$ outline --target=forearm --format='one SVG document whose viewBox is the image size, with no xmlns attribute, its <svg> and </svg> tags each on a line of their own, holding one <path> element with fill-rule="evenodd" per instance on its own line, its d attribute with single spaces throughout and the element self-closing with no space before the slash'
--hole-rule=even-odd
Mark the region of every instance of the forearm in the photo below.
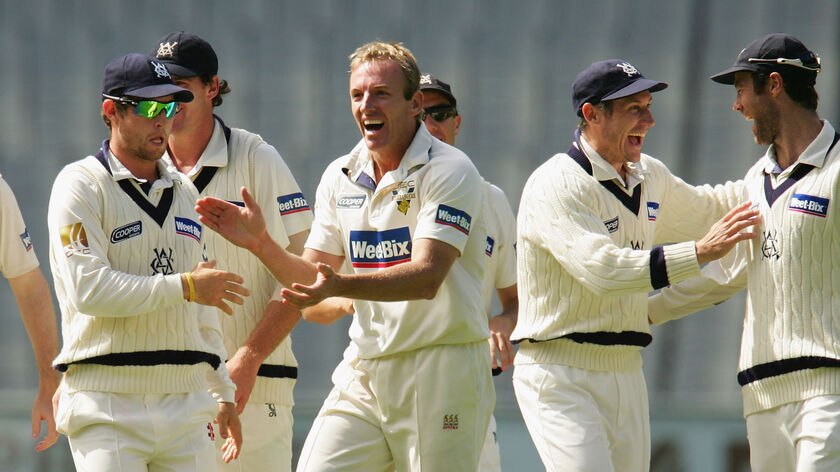
<svg viewBox="0 0 840 472">
<path fill-rule="evenodd" d="M 316 266 L 312 263 L 293 253 L 286 250 L 269 237 L 265 237 L 254 247 L 251 250 L 269 270 L 276 279 L 284 286 L 291 286 L 294 282 L 303 283 L 310 283 L 315 279 L 317 272 Z"/>
<path fill-rule="evenodd" d="M 52 369 L 51 362 L 58 354 L 58 331 L 52 299 L 48 285 L 39 268 L 37 268 L 21 276 L 9 279 L 10 284 L 20 310 L 23 324 L 31 343 L 41 380 L 56 383 L 58 378 L 57 373 Z"/>
<path fill-rule="evenodd" d="M 250 364 L 258 366 L 264 361 L 291 332 L 301 317 L 301 312 L 288 305 L 276 300 L 271 300 L 266 307 L 262 317 L 245 342 L 238 350 L 237 355 Z"/>
<path fill-rule="evenodd" d="M 344 316 L 351 315 L 355 313 L 352 300 L 347 298 L 339 297 L 330 297 L 315 305 L 307 308 L 302 311 L 303 318 L 308 322 L 323 324 L 330 324 Z"/>
</svg>

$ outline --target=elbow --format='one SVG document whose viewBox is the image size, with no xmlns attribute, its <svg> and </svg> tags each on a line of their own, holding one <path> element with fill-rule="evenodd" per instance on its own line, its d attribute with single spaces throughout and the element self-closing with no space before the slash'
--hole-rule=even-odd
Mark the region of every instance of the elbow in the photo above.
<svg viewBox="0 0 840 472">
<path fill-rule="evenodd" d="M 429 300 L 431 300 L 435 298 L 442 284 L 442 280 L 438 281 L 437 280 L 425 284 L 419 287 L 419 294 L 418 298 Z"/>
</svg>

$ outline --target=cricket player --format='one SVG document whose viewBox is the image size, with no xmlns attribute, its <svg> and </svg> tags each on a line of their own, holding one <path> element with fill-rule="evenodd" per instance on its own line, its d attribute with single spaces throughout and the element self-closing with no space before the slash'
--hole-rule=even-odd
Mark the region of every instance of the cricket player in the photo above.
<svg viewBox="0 0 840 472">
<path fill-rule="evenodd" d="M 523 418 L 547 471 L 647 471 L 650 464 L 650 440 L 647 393 L 641 365 L 641 349 L 651 342 L 646 303 L 648 292 L 699 274 L 701 265 L 722 256 L 738 242 L 755 236 L 749 231 L 759 214 L 747 202 L 736 206 L 737 184 L 718 188 L 690 186 L 674 176 L 661 162 L 641 152 L 647 134 L 655 123 L 651 108 L 652 94 L 666 88 L 666 83 L 647 79 L 627 60 L 614 59 L 595 62 L 578 74 L 572 86 L 573 107 L 581 122 L 568 152 L 555 155 L 535 170 L 526 183 L 519 206 L 517 248 L 520 312 L 512 340 L 521 343 L 515 358 L 514 387 Z"/>
<path fill-rule="evenodd" d="M 788 34 L 776 33 L 760 37 L 741 50 L 733 66 L 711 77 L 716 82 L 735 86 L 736 96 L 732 108 L 751 122 L 755 143 L 770 147 L 745 176 L 747 198 L 755 203 L 762 216 L 757 240 L 737 248 L 731 255 L 704 268 L 703 277 L 669 287 L 650 301 L 650 317 L 657 324 L 710 306 L 747 287 L 747 301 L 737 379 L 742 388 L 744 414 L 750 447 L 751 469 L 756 472 L 779 471 L 840 471 L 840 279 L 840 260 L 837 256 L 840 233 L 840 167 L 840 135 L 827 120 L 821 119 L 817 112 L 818 96 L 814 86 L 821 67 L 819 58 L 798 39 Z"/>
<path fill-rule="evenodd" d="M 515 216 L 503 191 L 485 180 L 486 197 L 483 217 L 487 232 L 485 254 L 487 261 L 482 288 L 482 297 L 485 313 L 490 316 L 494 293 L 498 296 L 502 312 L 489 318 L 490 338 L 488 339 L 493 373 L 497 375 L 512 366 L 514 354 L 510 336 L 516 324 L 518 309 L 515 250 L 516 234 Z M 437 138 L 453 146 L 460 129 L 462 118 L 457 109 L 457 101 L 449 84 L 430 74 L 422 74 L 420 78 L 420 89 L 423 94 L 423 121 L 430 133 Z M 501 471 L 501 464 L 495 417 L 491 416 L 490 422 L 482 451 L 478 470 L 482 472 Z"/>
<path fill-rule="evenodd" d="M 475 470 L 495 399 L 486 342 L 489 334 L 481 303 L 481 283 L 485 262 L 486 235 L 481 218 L 485 185 L 467 155 L 431 136 L 421 121 L 422 97 L 419 87 L 420 72 L 412 53 L 401 44 L 373 42 L 362 45 L 350 57 L 349 95 L 351 110 L 363 139 L 352 150 L 327 166 L 316 193 L 315 218 L 302 259 L 290 254 L 268 236 L 260 209 L 245 190 L 245 208 L 208 196 L 198 201 L 201 220 L 230 240 L 254 252 L 286 287 L 280 292 L 287 303 L 305 308 L 336 296 L 352 300 L 355 313 L 349 335 L 358 355 L 349 361 L 319 413 L 306 440 L 298 466 L 299 471 L 352 470 Z M 346 259 L 353 273 L 336 273 Z"/>
<path fill-rule="evenodd" d="M 266 212 L 266 224 L 273 239 L 295 254 L 301 254 L 312 219 L 310 208 L 289 168 L 275 149 L 259 136 L 242 129 L 228 127 L 214 112 L 230 89 L 229 84 L 218 76 L 218 58 L 213 48 L 206 40 L 188 32 L 173 32 L 160 39 L 153 54 L 170 69 L 176 84 L 192 92 L 195 99 L 181 106 L 174 119 L 165 159 L 192 180 L 201 195 L 210 195 L 241 204 L 240 187 L 249 187 L 262 208 L 273 209 Z M 223 460 L 222 442 L 217 442 L 219 470 L 254 472 L 292 470 L 293 390 L 297 376 L 298 363 L 292 351 L 290 332 L 300 318 L 300 311 L 271 297 L 278 283 L 268 269 L 251 253 L 228 242 L 217 233 L 210 231 L 204 237 L 220 265 L 242 276 L 251 293 L 234 317 L 221 316 L 227 356 L 227 367 L 237 387 L 236 402 L 242 425 L 243 447 L 238 460 L 226 464 Z"/>
<path fill-rule="evenodd" d="M 198 195 L 189 179 L 169 169 L 161 160 L 179 103 L 192 101 L 193 93 L 175 85 L 163 63 L 143 54 L 132 53 L 113 60 L 104 68 L 101 114 L 111 133 L 96 153 L 66 166 L 55 179 L 49 205 L 50 261 L 61 311 L 64 346 L 53 364 L 63 375 L 56 414 L 57 430 L 67 435 L 77 470 L 169 471 L 203 471 L 216 469 L 213 441 L 218 430 L 225 443 L 226 460 L 235 459 L 241 446 L 240 426 L 234 404 L 234 386 L 224 365 L 224 348 L 215 307 L 231 315 L 230 303 L 241 304 L 248 292 L 238 275 L 214 268 L 214 262 L 204 262 L 204 230 L 193 209 Z"/>
<path fill-rule="evenodd" d="M 36 451 L 44 451 L 55 443 L 58 438 L 53 414 L 52 399 L 60 379 L 50 363 L 58 353 L 58 342 L 57 325 L 50 290 L 41 270 L 30 236 L 13 192 L 6 181 L 0 175 L 0 272 L 8 280 L 19 309 L 24 326 L 32 346 L 38 368 L 39 382 L 38 392 L 33 403 L 31 416 L 32 426 L 32 437 L 36 439 L 42 434 L 41 423 L 45 424 L 44 436 L 36 444 Z"/>
</svg>

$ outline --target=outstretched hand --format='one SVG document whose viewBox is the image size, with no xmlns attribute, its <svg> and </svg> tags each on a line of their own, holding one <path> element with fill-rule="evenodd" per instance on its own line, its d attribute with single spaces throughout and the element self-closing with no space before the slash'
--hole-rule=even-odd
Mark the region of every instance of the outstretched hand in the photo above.
<svg viewBox="0 0 840 472">
<path fill-rule="evenodd" d="M 230 202 L 214 197 L 203 197 L 197 200 L 195 209 L 199 214 L 199 220 L 206 225 L 232 243 L 254 252 L 268 237 L 265 221 L 259 206 L 247 189 L 242 187 L 241 192 L 245 206 L 241 207 Z"/>
<path fill-rule="evenodd" d="M 238 457 L 241 451 L 242 443 L 242 438 L 241 423 L 233 403 L 229 402 L 219 403 L 219 411 L 214 421 L 218 426 L 221 436 L 225 441 L 221 448 L 222 450 L 222 459 L 226 464 Z"/>
<path fill-rule="evenodd" d="M 242 285 L 244 279 L 237 274 L 221 270 L 215 269 L 215 261 L 198 263 L 191 273 L 195 286 L 196 297 L 195 302 L 204 305 L 217 307 L 229 315 L 233 315 L 233 309 L 227 302 L 243 305 L 245 297 L 250 295 L 249 290 Z"/>
<path fill-rule="evenodd" d="M 300 310 L 317 304 L 325 299 L 336 295 L 336 286 L 341 275 L 335 273 L 330 265 L 318 262 L 317 267 L 318 273 L 315 282 L 311 285 L 305 285 L 298 283 L 293 283 L 290 288 L 283 288 L 280 293 L 284 302 Z"/>
<path fill-rule="evenodd" d="M 746 202 L 732 209 L 720 220 L 714 224 L 703 238 L 696 242 L 697 261 L 701 264 L 721 258 L 733 248 L 737 242 L 749 239 L 753 239 L 757 236 L 756 232 L 749 229 L 760 223 L 760 214 L 758 210 L 753 208 L 751 202 Z"/>
</svg>

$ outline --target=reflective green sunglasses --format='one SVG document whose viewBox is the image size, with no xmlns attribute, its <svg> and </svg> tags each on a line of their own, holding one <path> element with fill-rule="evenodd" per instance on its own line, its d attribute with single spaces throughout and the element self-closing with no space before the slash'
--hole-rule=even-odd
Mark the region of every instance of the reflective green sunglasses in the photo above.
<svg viewBox="0 0 840 472">
<path fill-rule="evenodd" d="M 133 106 L 136 115 L 151 119 L 157 117 L 160 113 L 165 111 L 166 118 L 170 119 L 174 117 L 178 110 L 179 106 L 178 102 L 174 101 L 166 103 L 150 100 L 141 100 L 137 101 L 128 99 L 123 97 L 117 97 L 106 95 L 102 95 L 105 97 L 120 103 Z"/>
</svg>

